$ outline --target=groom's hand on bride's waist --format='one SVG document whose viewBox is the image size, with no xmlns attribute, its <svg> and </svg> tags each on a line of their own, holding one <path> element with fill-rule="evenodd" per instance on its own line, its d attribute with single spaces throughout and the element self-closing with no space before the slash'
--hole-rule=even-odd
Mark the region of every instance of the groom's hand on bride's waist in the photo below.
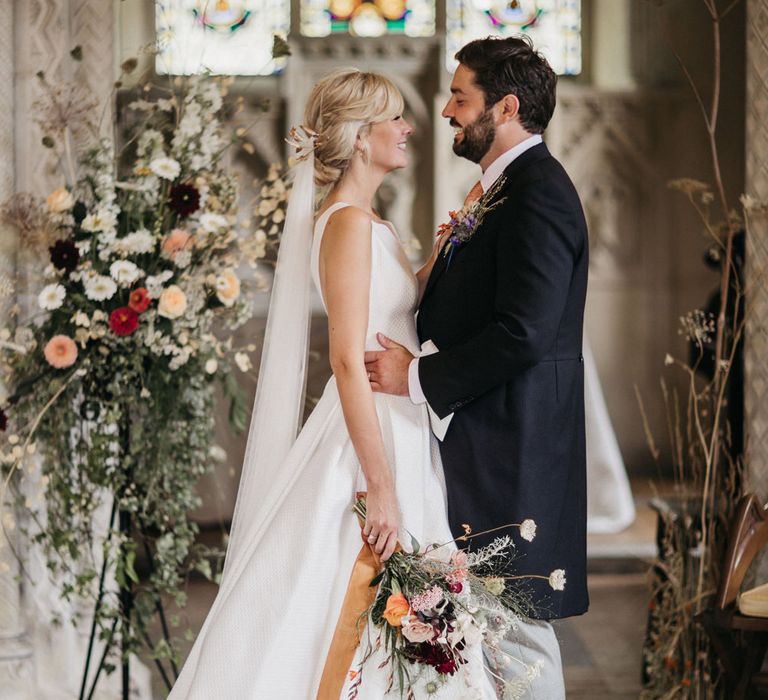
<svg viewBox="0 0 768 700">
<path fill-rule="evenodd" d="M 376 337 L 384 350 L 380 351 L 369 351 L 365 353 L 365 363 L 371 388 L 375 391 L 389 394 L 405 396 L 409 395 L 408 388 L 408 368 L 414 357 L 405 347 L 393 341 L 379 332 Z"/>
</svg>

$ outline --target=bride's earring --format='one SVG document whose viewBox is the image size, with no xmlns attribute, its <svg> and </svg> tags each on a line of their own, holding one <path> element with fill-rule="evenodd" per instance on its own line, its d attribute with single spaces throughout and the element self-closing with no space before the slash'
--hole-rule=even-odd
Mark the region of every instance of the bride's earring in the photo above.
<svg viewBox="0 0 768 700">
<path fill-rule="evenodd" d="M 370 153 L 369 144 L 359 139 L 356 147 L 356 151 L 360 156 L 364 165 L 368 165 L 370 161 Z"/>
</svg>

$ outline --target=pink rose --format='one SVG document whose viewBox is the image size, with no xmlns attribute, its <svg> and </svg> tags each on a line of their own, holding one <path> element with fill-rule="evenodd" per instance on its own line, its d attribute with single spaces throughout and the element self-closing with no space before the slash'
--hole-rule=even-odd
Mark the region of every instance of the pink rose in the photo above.
<svg viewBox="0 0 768 700">
<path fill-rule="evenodd" d="M 402 626 L 402 632 L 404 637 L 409 641 L 413 643 L 420 643 L 433 641 L 436 635 L 436 631 L 432 625 L 417 620 L 414 617 L 413 620 Z"/>
<path fill-rule="evenodd" d="M 177 253 L 182 251 L 190 245 L 190 234 L 183 229 L 175 228 L 167 235 L 162 240 L 161 247 L 164 254 L 171 259 L 174 259 Z"/>
</svg>

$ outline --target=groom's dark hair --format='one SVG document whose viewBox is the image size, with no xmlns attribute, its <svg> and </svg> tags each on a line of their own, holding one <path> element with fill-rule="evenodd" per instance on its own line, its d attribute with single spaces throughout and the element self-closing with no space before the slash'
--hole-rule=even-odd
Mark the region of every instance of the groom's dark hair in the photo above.
<svg viewBox="0 0 768 700">
<path fill-rule="evenodd" d="M 541 134 L 546 129 L 555 108 L 557 76 L 545 58 L 535 50 L 529 36 L 515 37 L 489 37 L 469 42 L 456 53 L 455 58 L 462 64 L 474 72 L 474 81 L 484 94 L 486 108 L 490 108 L 508 94 L 515 95 L 520 102 L 519 117 L 521 125 L 530 133 Z"/>
</svg>

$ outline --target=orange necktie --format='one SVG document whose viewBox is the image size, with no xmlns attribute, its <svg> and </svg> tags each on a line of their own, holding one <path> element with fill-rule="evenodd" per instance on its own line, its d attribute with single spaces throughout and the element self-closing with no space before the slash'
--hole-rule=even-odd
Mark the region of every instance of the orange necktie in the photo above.
<svg viewBox="0 0 768 700">
<path fill-rule="evenodd" d="M 463 206 L 467 206 L 481 197 L 483 193 L 483 188 L 480 180 L 476 182 L 467 195 L 464 201 Z"/>
</svg>

